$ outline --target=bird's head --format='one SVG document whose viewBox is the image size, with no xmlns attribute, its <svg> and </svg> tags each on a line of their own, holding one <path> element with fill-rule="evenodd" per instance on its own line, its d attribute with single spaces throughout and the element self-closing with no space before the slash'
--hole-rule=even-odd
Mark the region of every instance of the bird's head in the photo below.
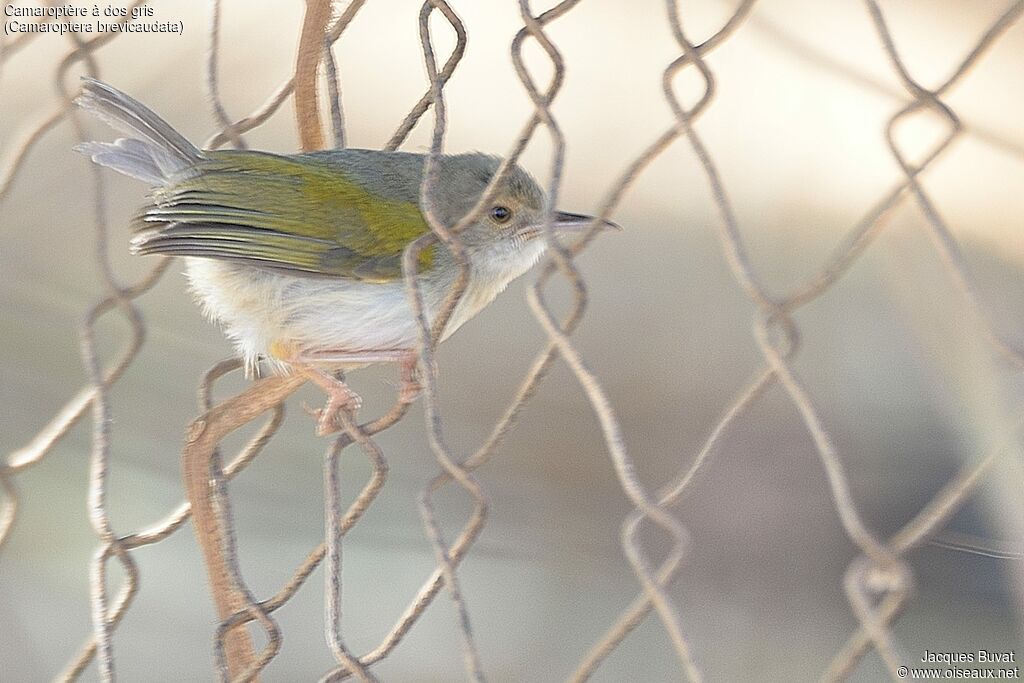
<svg viewBox="0 0 1024 683">
<path fill-rule="evenodd" d="M 547 199 L 544 192 L 533 178 L 518 165 L 514 165 L 498 187 L 492 198 L 483 208 L 482 212 L 457 235 L 475 269 L 507 272 L 512 278 L 522 274 L 536 262 L 545 250 L 544 224 Z M 477 153 L 444 156 L 440 159 L 439 178 L 433 197 L 437 218 L 449 228 L 456 226 L 476 205 L 500 166 L 501 160 L 497 157 Z M 552 226 L 556 233 L 562 235 L 584 232 L 595 218 L 556 210 Z M 603 221 L 605 227 L 619 228 L 614 223 Z"/>
</svg>

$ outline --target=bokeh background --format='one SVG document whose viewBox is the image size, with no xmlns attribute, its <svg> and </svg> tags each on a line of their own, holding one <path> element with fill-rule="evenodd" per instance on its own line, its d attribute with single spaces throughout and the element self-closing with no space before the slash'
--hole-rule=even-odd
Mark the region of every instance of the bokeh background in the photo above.
<svg viewBox="0 0 1024 683">
<path fill-rule="evenodd" d="M 1021 411 L 1021 378 L 993 353 L 929 239 L 919 209 L 908 199 L 847 276 L 796 315 L 803 342 L 795 366 L 839 449 L 859 511 L 884 536 L 910 519 L 958 469 L 1002 442 Z M 698 125 L 733 201 L 755 269 L 773 289 L 785 292 L 814 273 L 860 217 L 902 178 L 883 138 L 886 121 L 907 101 L 863 4 L 775 0 L 758 4 L 739 31 L 707 59 L 717 81 L 717 97 Z M 714 230 L 719 220 L 704 173 L 681 140 L 654 161 L 612 216 L 626 230 L 600 237 L 578 260 L 591 295 L 587 316 L 574 338 L 611 398 L 643 484 L 653 489 L 689 464 L 727 406 L 762 362 L 750 325 L 756 311 L 731 277 Z M 858 551 L 842 533 L 818 456 L 790 399 L 774 387 L 729 431 L 715 459 L 675 510 L 692 536 L 685 567 L 672 591 L 701 666 L 712 681 L 815 680 L 857 624 L 843 593 L 841 576 Z M 593 412 L 572 373 L 558 364 L 501 450 L 478 474 L 492 501 L 490 521 L 460 572 L 485 670 L 494 681 L 562 681 L 640 589 L 619 546 L 619 526 L 631 508 L 617 482 Z M 86 381 L 79 354 L 79 325 L 103 291 L 96 264 L 91 175 L 70 123 L 62 122 L 36 144 L 0 202 L 0 445 L 6 453 L 25 444 Z M 958 238 L 996 328 L 1024 343 L 1024 25 L 1017 23 L 946 98 L 966 130 L 922 181 Z M 566 82 L 552 109 L 568 140 L 561 208 L 592 213 L 629 162 L 673 120 L 661 91 L 661 72 L 678 53 L 661 3 L 589 0 L 547 28 L 566 61 Z M 17 524 L 0 558 L 0 681 L 37 681 L 52 678 L 89 633 L 88 565 L 96 544 L 86 512 L 90 426 L 85 419 L 38 465 L 16 477 L 22 496 Z M 148 331 L 145 349 L 112 393 L 111 521 L 123 533 L 153 524 L 182 500 L 179 460 L 184 426 L 195 416 L 196 381 L 231 348 L 190 302 L 178 264 L 140 303 Z M 386 489 L 345 540 L 345 634 L 355 652 L 373 648 L 434 566 L 433 553 L 417 514 L 416 496 L 438 467 L 427 444 L 421 406 L 379 438 L 392 468 Z M 288 422 L 263 455 L 230 486 L 244 573 L 257 596 L 273 594 L 322 535 L 322 442 L 298 404 L 322 400 L 308 387 L 291 401 Z M 926 546 L 909 554 L 916 592 L 893 632 L 909 659 L 931 651 L 1015 650 L 1020 658 L 1020 562 Z M 189 529 L 136 552 L 142 590 L 114 637 L 115 662 L 122 680 L 209 680 L 214 619 L 197 547 Z M 533 272 L 439 349 L 442 412 L 452 447 L 465 456 L 484 440 L 546 338 L 524 300 Z M 370 0 L 336 46 L 350 146 L 380 148 L 427 86 L 416 26 L 419 2 Z M 532 109 L 507 55 L 520 21 L 515 2 L 453 2 L 470 35 L 466 56 L 447 88 L 449 151 L 507 151 Z M 184 35 L 125 34 L 95 53 L 101 77 L 145 102 L 197 143 L 216 130 L 204 86 L 207 4 L 157 1 L 155 18 L 184 21 Z M 224 2 L 220 54 L 221 94 L 236 119 L 257 107 L 292 70 L 303 5 L 289 2 Z M 916 0 L 882 5 L 909 72 L 927 86 L 946 77 L 1008 3 Z M 70 42 L 43 34 L 0 62 L 0 168 L 6 170 L 19 143 L 59 104 L 52 77 Z M 452 681 L 463 677 L 455 613 L 444 595 L 376 672 L 387 681 Z M 265 680 L 313 680 L 333 664 L 323 637 L 323 570 L 279 612 L 284 648 L 266 671 Z M 1021 483 L 1019 440 L 1011 439 L 1004 458 L 948 528 L 1020 547 Z M 595 681 L 668 681 L 682 678 L 667 636 L 651 617 L 600 668 Z M 145 198 L 142 185 L 107 172 L 112 261 L 126 282 L 150 265 L 128 255 L 125 223 Z M 293 152 L 298 143 L 290 105 L 246 137 L 254 148 Z M 368 416 L 389 406 L 395 372 L 383 367 L 351 376 Z M 708 0 L 682 7 L 688 36 L 697 43 L 718 29 L 734 5 Z M 923 149 L 942 132 L 941 124 L 924 114 L 900 129 L 908 149 Z M 542 181 L 549 179 L 551 141 L 541 130 L 520 161 Z M 354 448 L 343 459 L 344 492 L 351 498 L 370 470 Z M 100 347 L 109 358 L 128 331 L 115 315 L 99 325 Z M 468 513 L 462 496 L 442 496 L 441 517 L 453 531 Z M 403 148 L 427 151 L 432 118 L 428 113 Z M 885 680 L 881 659 L 871 653 L 852 679 Z M 684 100 L 700 92 L 689 72 L 677 80 Z M 548 62 L 530 45 L 527 62 L 546 78 Z M 437 22 L 438 51 L 447 55 L 453 37 Z M 564 309 L 568 288 L 556 280 L 550 297 Z M 94 138 L 111 139 L 111 132 L 89 121 Z"/>
</svg>

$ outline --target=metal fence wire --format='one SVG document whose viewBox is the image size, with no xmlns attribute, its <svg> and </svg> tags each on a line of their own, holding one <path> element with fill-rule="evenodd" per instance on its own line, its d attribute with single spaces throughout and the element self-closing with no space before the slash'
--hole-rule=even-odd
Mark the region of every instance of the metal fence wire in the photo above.
<svg viewBox="0 0 1024 683">
<path fill-rule="evenodd" d="M 739 36 L 755 2 L 742 0 L 713 35 L 698 43 L 688 31 L 685 13 L 671 0 L 663 10 L 680 54 L 661 73 L 665 102 L 675 118 L 623 171 L 600 205 L 597 219 L 611 217 L 638 177 L 682 138 L 704 170 L 718 214 L 717 235 L 734 279 L 751 303 L 754 336 L 764 361 L 728 405 L 697 454 L 679 459 L 687 465 L 656 489 L 641 484 L 608 393 L 572 338 L 587 308 L 587 288 L 574 260 L 598 231 L 598 223 L 575 244 L 561 244 L 548 229 L 550 256 L 528 294 L 529 306 L 548 337 L 488 440 L 466 456 L 449 447 L 434 372 L 422 372 L 428 438 L 439 469 L 418 499 L 425 532 L 436 553 L 436 566 L 376 648 L 358 654 L 347 646 L 342 621 L 342 542 L 385 485 L 389 462 L 374 437 L 404 417 L 404 403 L 361 425 L 347 420 L 323 458 L 326 534 L 283 586 L 270 597 L 254 596 L 238 566 L 226 483 L 253 461 L 283 423 L 283 399 L 296 390 L 301 380 L 276 377 L 256 381 L 241 394 L 214 406 L 210 395 L 217 380 L 240 367 L 234 359 L 214 366 L 199 388 L 201 417 L 189 427 L 185 456 L 191 496 L 152 527 L 131 531 L 113 527 L 106 499 L 111 473 L 111 392 L 138 357 L 146 332 L 137 300 L 166 274 L 170 260 L 162 260 L 134 283 L 121 280 L 110 265 L 104 174 L 93 165 L 95 259 L 108 293 L 91 308 L 80 330 L 82 359 L 89 379 L 27 445 L 9 454 L 0 466 L 0 548 L 16 531 L 19 502 L 33 492 L 18 483 L 22 474 L 48 457 L 61 439 L 82 419 L 92 420 L 88 517 L 99 543 L 90 566 L 92 632 L 58 678 L 75 681 L 95 661 L 103 680 L 113 680 L 119 662 L 115 636 L 140 587 L 135 551 L 176 535 L 195 514 L 221 610 L 212 648 L 221 680 L 253 680 L 278 653 L 283 637 L 274 612 L 290 601 L 320 564 L 325 564 L 326 640 L 337 664 L 321 680 L 377 680 L 372 666 L 391 654 L 434 601 L 448 599 L 455 605 L 467 679 L 481 681 L 486 677 L 471 628 L 472 616 L 459 582 L 459 568 L 485 525 L 489 500 L 474 472 L 487 463 L 555 362 L 562 360 L 576 377 L 597 419 L 623 494 L 633 508 L 622 524 L 621 547 L 636 576 L 637 594 L 581 659 L 570 680 L 587 681 L 642 621 L 653 616 L 668 635 L 682 676 L 699 682 L 701 643 L 691 641 L 683 625 L 685 610 L 669 592 L 689 548 L 683 522 L 673 506 L 714 454 L 722 438 L 774 385 L 784 391 L 813 439 L 842 528 L 861 553 L 848 567 L 843 587 L 858 625 L 821 675 L 824 680 L 846 680 L 870 650 L 878 652 L 893 677 L 904 660 L 891 628 L 907 602 L 912 575 L 904 555 L 936 534 L 990 473 L 1003 448 L 971 461 L 898 531 L 884 539 L 866 523 L 851 492 L 843 461 L 816 402 L 793 367 L 800 347 L 795 312 L 822 296 L 859 261 L 897 207 L 913 201 L 923 216 L 935 249 L 992 346 L 1019 371 L 1024 369 L 1024 354 L 987 313 L 952 233 L 920 179 L 964 129 L 945 98 L 1022 16 L 1024 1 L 1009 3 L 942 83 L 929 88 L 911 74 L 877 1 L 862 3 L 906 96 L 906 104 L 890 116 L 883 138 L 904 177 L 872 205 L 811 277 L 790 292 L 771 292 L 754 269 L 725 185 L 695 125 L 715 103 L 716 79 L 706 60 L 709 53 Z M 221 2 L 212 0 L 207 28 L 206 85 L 219 130 L 205 147 L 246 146 L 245 136 L 294 99 L 304 149 L 325 146 L 318 104 L 319 87 L 326 85 L 334 145 L 345 145 L 345 130 L 332 47 L 343 35 L 366 1 L 307 0 L 294 76 L 280 85 L 258 109 L 237 121 L 228 115 L 218 89 Z M 550 206 L 557 205 L 566 142 L 551 108 L 567 76 L 559 50 L 546 31 L 549 25 L 573 10 L 581 0 L 565 0 L 538 14 L 527 0 L 518 0 L 521 27 L 511 44 L 511 62 L 534 108 L 490 188 L 494 188 L 535 134 L 552 138 Z M 458 226 L 445 226 L 434 215 L 431 198 L 446 134 L 445 87 L 462 61 L 468 33 L 457 13 L 459 2 L 425 1 L 419 15 L 419 33 L 429 86 L 385 147 L 397 150 L 423 115 L 433 115 L 433 135 L 420 203 L 436 238 L 458 246 Z M 59 122 L 70 119 L 82 140 L 87 139 L 72 105 L 79 72 L 101 78 L 94 55 L 120 34 L 65 35 L 70 45 L 53 80 L 60 103 L 19 143 L 0 172 L 0 199 L 8 194 L 28 155 Z M 896 129 L 900 121 L 927 111 L 945 120 L 945 134 L 917 161 L 909 160 Z M 338 477 L 338 456 L 349 446 L 361 448 L 374 470 L 351 506 L 342 507 Z M 454 487 L 471 503 L 471 513 L 455 537 L 443 532 L 434 511 L 437 492 Z M 104 365 L 97 356 L 95 333 L 98 320 L 120 315 L 132 330 L 117 357 Z M 227 434 L 266 413 L 270 416 L 241 452 L 221 463 L 216 446 Z M 569 283 L 573 296 L 570 311 L 559 319 L 544 297 L 555 277 Z M 531 41 L 541 48 L 554 73 L 545 86 L 524 61 L 523 49 Z M 432 368 L 438 325 L 430 330 L 418 302 L 421 368 Z M 675 91 L 678 76 L 687 70 L 700 77 L 704 90 L 693 105 L 683 105 Z M 434 15 L 446 20 L 457 38 L 453 51 L 441 60 L 434 49 Z M 0 71 L 40 33 L 0 37 Z M 409 247 L 403 260 L 409 295 L 418 303 L 416 256 L 424 241 Z M 657 564 L 640 541 L 640 535 L 660 534 L 670 551 Z M 265 645 L 257 651 L 247 631 L 254 622 L 265 631 Z M 112 562 L 121 567 L 116 589 L 107 587 Z M 448 315 L 462 292 L 459 287 L 449 295 Z"/>
</svg>

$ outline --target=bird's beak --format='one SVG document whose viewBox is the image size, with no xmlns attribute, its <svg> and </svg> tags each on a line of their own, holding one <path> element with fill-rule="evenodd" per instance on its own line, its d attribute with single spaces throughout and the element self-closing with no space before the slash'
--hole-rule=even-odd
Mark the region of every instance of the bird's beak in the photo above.
<svg viewBox="0 0 1024 683">
<path fill-rule="evenodd" d="M 554 215 L 553 227 L 556 231 L 569 233 L 585 231 L 596 219 L 591 216 L 561 211 L 556 211 Z M 599 221 L 600 227 L 604 229 L 613 229 L 618 231 L 622 230 L 621 226 L 608 220 L 603 219 Z"/>
<path fill-rule="evenodd" d="M 578 234 L 586 231 L 597 219 L 591 216 L 561 211 L 555 211 L 552 225 L 554 232 L 561 234 Z M 527 240 L 537 239 L 543 235 L 544 227 L 543 222 L 526 226 L 520 231 L 520 236 Z M 607 220 L 598 221 L 599 229 L 612 229 L 620 231 L 623 229 L 617 224 Z"/>
</svg>

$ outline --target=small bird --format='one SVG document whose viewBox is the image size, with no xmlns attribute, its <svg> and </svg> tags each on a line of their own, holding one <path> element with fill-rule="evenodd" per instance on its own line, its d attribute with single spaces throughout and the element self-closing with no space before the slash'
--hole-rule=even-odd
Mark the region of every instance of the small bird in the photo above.
<svg viewBox="0 0 1024 683">
<path fill-rule="evenodd" d="M 126 136 L 112 143 L 88 142 L 75 148 L 96 163 L 150 184 L 149 202 L 132 222 L 131 253 L 184 256 L 190 287 L 207 316 L 220 324 L 243 360 L 248 376 L 256 376 L 262 360 L 276 373 L 299 372 L 326 391 L 328 404 L 318 414 L 318 434 L 337 432 L 336 411 L 358 409 L 361 400 L 344 382 L 341 372 L 377 362 L 398 362 L 402 384 L 399 400 L 410 403 L 417 397 L 417 325 L 405 290 L 401 263 L 404 248 L 430 230 L 419 206 L 425 154 L 358 149 L 329 150 L 290 155 L 244 150 L 200 150 L 150 109 L 101 80 L 85 79 L 76 103 Z M 543 229 L 546 196 L 534 180 L 515 165 L 482 215 L 458 234 L 469 262 L 469 283 L 441 335 L 442 341 L 489 304 L 508 284 L 531 268 L 546 250 Z M 474 207 L 500 164 L 500 158 L 479 153 L 441 155 L 434 199 L 438 219 L 450 229 Z M 459 262 L 442 243 L 434 243 L 420 252 L 418 277 L 428 322 L 432 323 L 460 274 Z M 581 232 L 596 220 L 589 216 L 555 211 L 552 228 L 559 233 Z"/>
</svg>

